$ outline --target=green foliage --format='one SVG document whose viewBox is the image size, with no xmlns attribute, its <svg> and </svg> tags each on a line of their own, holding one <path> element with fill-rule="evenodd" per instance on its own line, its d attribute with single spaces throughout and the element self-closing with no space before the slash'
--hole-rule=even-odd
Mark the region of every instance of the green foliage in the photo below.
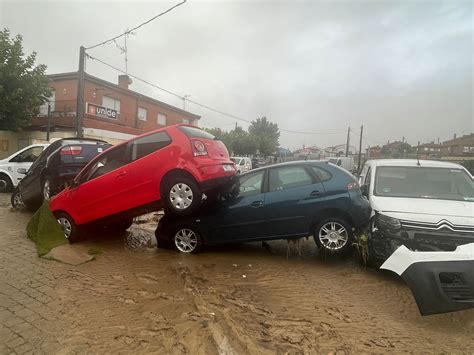
<svg viewBox="0 0 474 355">
<path fill-rule="evenodd" d="M 231 155 L 239 156 L 256 155 L 258 150 L 260 155 L 267 156 L 276 152 L 278 147 L 279 132 L 277 124 L 268 121 L 266 117 L 262 117 L 252 122 L 248 132 L 241 127 L 236 126 L 235 129 L 228 132 L 218 128 L 205 129 L 225 143 Z"/>
<path fill-rule="evenodd" d="M 270 155 L 276 152 L 279 145 L 279 139 L 280 133 L 277 124 L 269 121 L 266 117 L 262 117 L 252 122 L 251 126 L 249 128 L 249 134 L 257 139 L 258 145 L 258 149 L 261 155 L 266 156 Z"/>
<path fill-rule="evenodd" d="M 31 118 L 37 114 L 40 106 L 47 101 L 51 94 L 51 91 L 48 84 L 48 79 L 45 74 L 46 66 L 41 64 L 35 66 L 36 53 L 25 56 L 22 46 L 22 37 L 18 35 L 11 39 L 9 29 L 4 29 L 0 34 L 0 129 L 5 130 L 18 130 L 30 123 Z"/>
<path fill-rule="evenodd" d="M 51 211 L 49 207 L 49 203 L 45 201 L 38 211 L 33 216 L 27 225 L 27 234 L 29 239 L 36 243 L 38 256 L 42 256 L 48 253 L 52 249 L 60 245 L 68 243 L 64 235 L 64 233 Z"/>
</svg>

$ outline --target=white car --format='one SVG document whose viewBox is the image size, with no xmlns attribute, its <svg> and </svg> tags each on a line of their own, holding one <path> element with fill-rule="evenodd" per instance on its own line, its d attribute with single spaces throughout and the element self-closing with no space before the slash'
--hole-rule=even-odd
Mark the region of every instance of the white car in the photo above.
<svg viewBox="0 0 474 355">
<path fill-rule="evenodd" d="M 0 192 L 9 192 L 13 188 L 17 186 L 19 182 L 24 176 L 21 171 L 27 171 L 32 164 L 49 144 L 33 144 L 20 150 L 8 157 L 0 161 Z M 20 173 L 17 169 L 21 169 Z"/>
<path fill-rule="evenodd" d="M 236 165 L 238 175 L 239 174 L 241 174 L 251 170 L 252 168 L 252 163 L 250 158 L 246 157 L 232 157 L 230 158 Z"/>
<path fill-rule="evenodd" d="M 368 160 L 361 173 L 360 183 L 363 194 L 369 199 L 372 210 L 369 232 L 368 245 L 369 261 L 373 264 L 393 271 L 402 276 L 414 293 L 420 312 L 424 315 L 451 311 L 474 307 L 474 177 L 461 165 L 445 162 L 425 160 Z"/>
</svg>

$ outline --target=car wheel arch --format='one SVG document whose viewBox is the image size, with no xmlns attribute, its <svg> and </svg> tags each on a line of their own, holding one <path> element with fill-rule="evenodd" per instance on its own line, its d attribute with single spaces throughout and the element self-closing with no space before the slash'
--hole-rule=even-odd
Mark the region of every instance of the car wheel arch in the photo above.
<svg viewBox="0 0 474 355">
<path fill-rule="evenodd" d="M 4 177 L 8 179 L 9 179 L 10 182 L 13 187 L 13 182 L 14 182 L 12 177 L 8 172 L 4 171 L 0 171 L 0 178 Z"/>
<path fill-rule="evenodd" d="M 198 181 L 194 175 L 188 171 L 184 169 L 182 169 L 176 168 L 178 169 L 173 169 L 167 172 L 163 177 L 160 182 L 160 186 L 159 187 L 161 192 L 164 187 L 166 182 L 170 179 L 178 176 L 190 178 L 194 180 L 199 186 Z"/>
<path fill-rule="evenodd" d="M 73 221 L 76 225 L 77 227 L 78 225 L 76 218 L 69 212 L 65 210 L 59 209 L 58 210 L 52 211 L 52 212 L 55 217 L 55 218 L 60 214 L 67 214 Z"/>
<path fill-rule="evenodd" d="M 353 220 L 352 219 L 350 215 L 346 212 L 342 210 L 338 209 L 327 209 L 318 214 L 317 216 L 312 222 L 310 231 L 313 232 L 318 224 L 323 220 L 332 217 L 341 219 L 345 221 L 352 227 L 354 226 Z"/>
</svg>

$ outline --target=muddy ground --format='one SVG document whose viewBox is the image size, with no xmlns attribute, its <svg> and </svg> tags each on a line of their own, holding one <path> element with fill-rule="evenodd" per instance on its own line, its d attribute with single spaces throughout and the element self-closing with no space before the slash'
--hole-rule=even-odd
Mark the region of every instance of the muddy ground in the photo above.
<svg viewBox="0 0 474 355">
<path fill-rule="evenodd" d="M 303 242 L 300 258 L 295 247 L 291 245 L 291 255 L 287 259 L 287 242 L 269 242 L 270 251 L 258 243 L 207 248 L 203 253 L 196 255 L 183 255 L 172 251 L 153 248 L 146 241 L 154 226 L 141 224 L 132 226 L 132 234 L 110 236 L 96 233 L 78 247 L 98 253 L 94 261 L 74 267 L 49 261 L 56 276 L 56 308 L 61 316 L 55 327 L 63 353 L 101 353 L 124 352 L 144 353 L 261 354 L 338 353 L 474 353 L 474 310 L 426 317 L 420 316 L 411 292 L 404 283 L 392 275 L 365 268 L 353 258 L 325 258 L 318 254 L 312 239 Z M 0 212 L 10 214 L 2 228 L 16 228 L 19 220 L 24 223 L 24 214 L 13 213 L 6 207 L 7 197 L 0 195 L 3 203 Z M 26 233 L 18 231 L 18 238 L 26 238 Z"/>
</svg>

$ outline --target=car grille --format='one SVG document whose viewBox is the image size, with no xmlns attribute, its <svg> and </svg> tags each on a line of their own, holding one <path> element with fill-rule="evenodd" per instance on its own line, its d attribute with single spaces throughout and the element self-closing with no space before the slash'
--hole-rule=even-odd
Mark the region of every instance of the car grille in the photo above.
<svg viewBox="0 0 474 355">
<path fill-rule="evenodd" d="M 455 225 L 446 220 L 442 220 L 436 223 L 418 222 L 408 221 L 402 220 L 401 223 L 403 228 L 412 229 L 430 231 L 437 231 L 441 232 L 445 231 L 449 233 L 450 232 L 462 233 L 473 234 L 474 236 L 474 225 Z"/>
</svg>

